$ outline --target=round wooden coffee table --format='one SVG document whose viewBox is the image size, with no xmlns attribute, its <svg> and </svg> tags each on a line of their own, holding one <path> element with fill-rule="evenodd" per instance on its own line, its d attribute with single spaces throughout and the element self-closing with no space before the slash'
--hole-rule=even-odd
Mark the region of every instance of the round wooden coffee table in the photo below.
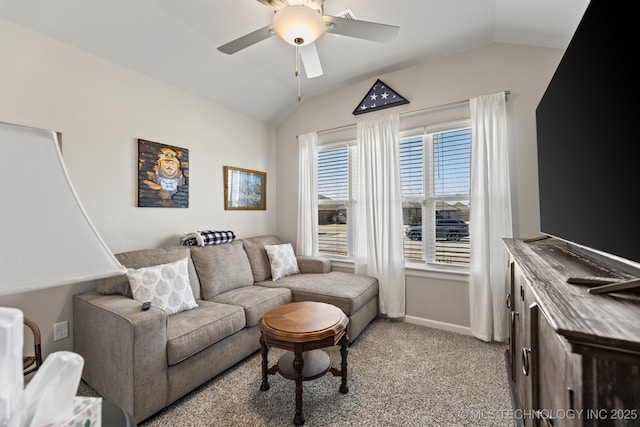
<svg viewBox="0 0 640 427">
<path fill-rule="evenodd" d="M 303 425 L 305 420 L 302 411 L 302 399 L 303 381 L 315 379 L 329 372 L 336 376 L 341 376 L 340 393 L 347 393 L 347 356 L 348 338 L 346 329 L 349 319 L 340 309 L 330 304 L 315 302 L 297 302 L 279 306 L 271 310 L 264 315 L 261 322 L 262 383 L 261 390 L 269 390 L 268 376 L 279 372 L 283 377 L 295 380 L 296 392 L 294 425 Z M 341 369 L 332 368 L 329 356 L 321 349 L 340 344 L 341 362 Z M 273 367 L 268 368 L 268 350 L 271 346 L 288 350 Z"/>
</svg>

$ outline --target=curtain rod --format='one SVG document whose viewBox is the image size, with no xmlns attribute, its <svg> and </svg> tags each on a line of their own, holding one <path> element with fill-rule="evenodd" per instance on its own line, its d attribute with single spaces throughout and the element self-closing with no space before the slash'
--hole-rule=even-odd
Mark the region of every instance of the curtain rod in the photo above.
<svg viewBox="0 0 640 427">
<path fill-rule="evenodd" d="M 416 110 L 405 112 L 400 114 L 400 117 L 410 116 L 416 114 L 422 113 L 434 110 L 438 110 L 442 109 L 451 108 L 462 105 L 469 102 L 468 98 L 467 100 L 462 100 L 436 106 L 428 107 Z M 357 125 L 355 124 L 350 124 L 341 126 L 323 130 L 317 132 L 318 135 L 334 132 L 351 128 Z M 510 90 L 504 90 L 505 99 L 511 94 Z"/>
</svg>

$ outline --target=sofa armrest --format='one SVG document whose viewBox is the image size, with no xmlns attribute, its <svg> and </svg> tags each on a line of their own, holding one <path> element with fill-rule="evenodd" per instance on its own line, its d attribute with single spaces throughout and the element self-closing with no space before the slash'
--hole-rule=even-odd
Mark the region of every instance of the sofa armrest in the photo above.
<svg viewBox="0 0 640 427">
<path fill-rule="evenodd" d="M 332 271 L 331 262 L 328 258 L 321 257 L 307 256 L 297 256 L 298 265 L 301 273 L 311 273 L 309 274 L 327 273 Z"/>
<path fill-rule="evenodd" d="M 164 406 L 167 402 L 167 317 L 164 311 L 153 307 L 143 312 L 139 302 L 123 295 L 103 295 L 96 293 L 74 294 L 73 301 L 74 326 L 73 330 L 74 350 L 84 358 L 83 379 L 107 399 L 121 406 L 133 415 L 138 420 L 144 419 L 155 412 L 159 401 Z"/>
</svg>

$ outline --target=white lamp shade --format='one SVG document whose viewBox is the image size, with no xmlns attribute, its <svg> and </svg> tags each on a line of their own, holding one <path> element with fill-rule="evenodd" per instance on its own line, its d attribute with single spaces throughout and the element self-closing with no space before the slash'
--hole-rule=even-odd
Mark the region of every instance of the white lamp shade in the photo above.
<svg viewBox="0 0 640 427">
<path fill-rule="evenodd" d="M 125 273 L 124 267 L 117 261 L 92 224 L 76 195 L 64 165 L 55 132 L 0 123 L 0 146 L 2 150 L 5 181 L 0 187 L 0 220 L 3 230 L 0 240 L 0 295 L 24 292 L 43 288 L 82 282 Z"/>
<path fill-rule="evenodd" d="M 326 28 L 324 21 L 319 11 L 306 6 L 294 5 L 278 10 L 273 17 L 272 22 L 272 30 L 282 39 L 288 43 L 297 46 L 303 46 L 311 43 L 318 39 L 324 32 Z"/>
</svg>

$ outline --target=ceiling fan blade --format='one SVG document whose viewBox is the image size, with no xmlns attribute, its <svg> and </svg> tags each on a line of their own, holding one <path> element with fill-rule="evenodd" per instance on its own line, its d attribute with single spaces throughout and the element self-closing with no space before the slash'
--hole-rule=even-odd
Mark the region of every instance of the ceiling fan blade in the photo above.
<svg viewBox="0 0 640 427">
<path fill-rule="evenodd" d="M 323 18 L 328 26 L 327 32 L 341 35 L 363 39 L 380 42 L 387 42 L 393 40 L 399 32 L 400 27 L 396 26 L 371 22 L 344 18 L 333 16 L 324 16 Z"/>
<path fill-rule="evenodd" d="M 230 42 L 218 47 L 217 49 L 222 52 L 228 54 L 232 54 L 268 38 L 274 35 L 271 31 L 271 25 L 267 26 L 245 35 Z"/>
<path fill-rule="evenodd" d="M 260 3 L 267 7 L 276 11 L 287 6 L 287 2 L 284 0 L 258 0 Z"/>
<path fill-rule="evenodd" d="M 301 57 L 307 77 L 308 78 L 314 78 L 322 75 L 323 72 L 318 53 L 315 43 L 311 43 L 301 47 L 300 50 Z"/>
<path fill-rule="evenodd" d="M 323 4 L 324 0 L 257 0 L 262 4 L 267 7 L 276 11 L 294 5 L 303 5 L 311 8 L 315 10 L 322 11 Z"/>
</svg>

